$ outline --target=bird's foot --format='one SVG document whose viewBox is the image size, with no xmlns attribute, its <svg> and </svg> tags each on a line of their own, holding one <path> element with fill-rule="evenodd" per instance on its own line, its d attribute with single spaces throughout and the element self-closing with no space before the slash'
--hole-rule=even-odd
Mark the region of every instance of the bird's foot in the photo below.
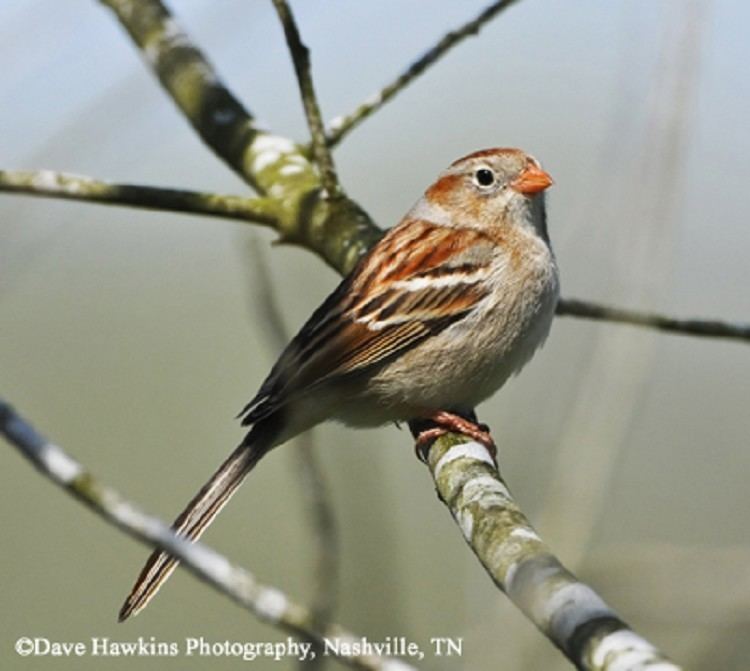
<svg viewBox="0 0 750 671">
<path fill-rule="evenodd" d="M 487 425 L 474 422 L 454 413 L 446 411 L 438 411 L 424 418 L 438 425 L 437 426 L 425 429 L 418 434 L 415 444 L 415 451 L 418 458 L 427 464 L 427 448 L 438 438 L 448 433 L 459 433 L 471 438 L 485 447 L 491 455 L 492 459 L 496 463 L 497 448 L 489 432 Z"/>
</svg>

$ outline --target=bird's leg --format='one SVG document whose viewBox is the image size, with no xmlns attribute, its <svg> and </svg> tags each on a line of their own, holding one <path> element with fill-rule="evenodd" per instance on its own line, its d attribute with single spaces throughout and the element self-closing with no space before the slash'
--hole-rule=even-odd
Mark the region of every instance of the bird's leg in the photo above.
<svg viewBox="0 0 750 671">
<path fill-rule="evenodd" d="M 489 452 L 492 458 L 496 462 L 497 449 L 486 425 L 473 421 L 453 412 L 445 411 L 437 411 L 422 418 L 437 425 L 419 431 L 416 438 L 415 449 L 418 458 L 426 463 L 426 448 L 436 439 L 448 433 L 459 433 L 466 436 L 483 445 Z"/>
</svg>

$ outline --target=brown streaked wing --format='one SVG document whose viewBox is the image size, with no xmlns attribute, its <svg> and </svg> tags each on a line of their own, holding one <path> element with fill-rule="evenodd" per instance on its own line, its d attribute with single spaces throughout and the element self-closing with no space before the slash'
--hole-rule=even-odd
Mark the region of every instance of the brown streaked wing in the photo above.
<svg viewBox="0 0 750 671">
<path fill-rule="evenodd" d="M 340 377 L 364 370 L 384 360 L 430 335 L 429 325 L 415 321 L 400 323 L 376 331 L 361 323 L 350 322 L 329 341 L 325 343 L 325 347 L 313 356 L 300 371 L 299 381 L 305 390 L 325 380 Z"/>
<path fill-rule="evenodd" d="M 324 381 L 358 373 L 384 362 L 398 353 L 443 330 L 466 315 L 487 293 L 481 272 L 489 267 L 494 243 L 480 233 L 465 229 L 450 229 L 420 221 L 413 222 L 414 228 L 422 231 L 419 238 L 429 238 L 430 245 L 419 245 L 419 252 L 408 254 L 404 248 L 398 250 L 401 263 L 376 265 L 371 255 L 365 256 L 355 270 L 320 306 L 284 351 L 256 396 L 240 414 L 244 414 L 243 424 L 250 424 L 272 413 L 294 398 Z M 444 278 L 452 275 L 457 278 L 456 284 L 439 283 L 408 290 L 393 284 L 419 278 Z M 403 222 L 379 243 L 378 247 L 395 247 L 392 236 L 407 223 Z M 381 290 L 372 293 L 372 276 L 377 276 L 375 283 Z M 363 296 L 360 287 L 368 289 Z"/>
<path fill-rule="evenodd" d="M 338 329 L 321 332 L 322 338 L 305 344 L 302 349 L 285 360 L 297 362 L 298 366 L 290 370 L 279 367 L 274 373 L 268 388 L 268 393 L 261 406 L 246 418 L 251 423 L 283 406 L 297 395 L 308 391 L 323 382 L 359 373 L 383 363 L 407 349 L 436 334 L 463 318 L 487 293 L 480 283 L 469 285 L 419 289 L 398 311 L 380 322 L 376 320 L 370 323 L 355 321 L 352 312 L 339 316 Z"/>
</svg>

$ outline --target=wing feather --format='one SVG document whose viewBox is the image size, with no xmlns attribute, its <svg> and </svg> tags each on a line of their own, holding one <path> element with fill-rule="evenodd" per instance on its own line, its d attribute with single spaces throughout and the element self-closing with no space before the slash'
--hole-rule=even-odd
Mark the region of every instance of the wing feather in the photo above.
<svg viewBox="0 0 750 671">
<path fill-rule="evenodd" d="M 478 232 L 466 229 L 449 229 L 422 221 L 409 220 L 392 229 L 376 247 L 377 254 L 369 253 L 315 312 L 284 351 L 256 396 L 240 414 L 244 415 L 243 424 L 251 424 L 279 409 L 299 395 L 306 393 L 320 384 L 362 372 L 383 364 L 403 351 L 436 334 L 465 317 L 488 293 L 486 278 L 493 253 L 494 243 Z M 411 254 L 404 251 L 405 225 L 409 226 L 408 239 L 419 240 L 418 250 Z"/>
</svg>

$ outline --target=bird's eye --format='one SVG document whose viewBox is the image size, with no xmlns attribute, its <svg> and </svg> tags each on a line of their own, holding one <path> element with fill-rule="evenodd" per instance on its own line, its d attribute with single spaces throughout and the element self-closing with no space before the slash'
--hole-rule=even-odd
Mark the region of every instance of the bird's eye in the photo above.
<svg viewBox="0 0 750 671">
<path fill-rule="evenodd" d="M 486 168 L 482 168 L 476 171 L 475 176 L 476 183 L 480 186 L 486 187 L 491 185 L 495 182 L 495 177 L 494 173 L 490 170 Z"/>
</svg>

